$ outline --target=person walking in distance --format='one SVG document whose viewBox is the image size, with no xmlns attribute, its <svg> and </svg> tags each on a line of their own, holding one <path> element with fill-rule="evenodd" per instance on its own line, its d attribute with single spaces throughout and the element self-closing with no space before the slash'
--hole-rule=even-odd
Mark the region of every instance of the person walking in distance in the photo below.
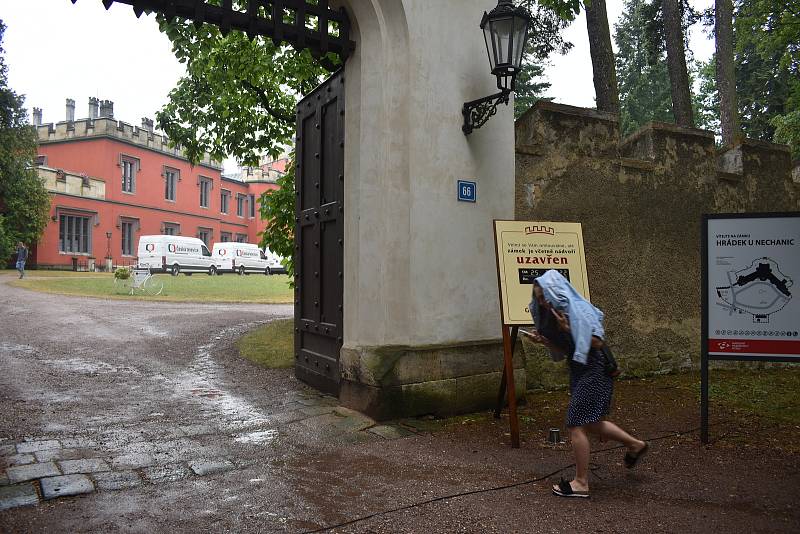
<svg viewBox="0 0 800 534">
<path fill-rule="evenodd" d="M 570 398 L 566 421 L 576 462 L 576 474 L 572 481 L 561 479 L 560 483 L 552 487 L 552 493 L 562 497 L 589 497 L 589 471 L 590 449 L 589 434 L 598 437 L 602 440 L 614 440 L 624 445 L 627 449 L 624 459 L 626 468 L 634 468 L 648 450 L 649 444 L 632 436 L 612 422 L 605 419 L 609 412 L 613 391 L 613 378 L 617 372 L 615 363 L 604 341 L 603 313 L 582 297 L 561 274 L 554 270 L 550 270 L 535 279 L 532 300 L 530 308 L 537 331 L 524 333 L 534 341 L 543 344 L 549 349 L 554 359 L 567 359 L 570 378 Z"/>
<path fill-rule="evenodd" d="M 22 241 L 18 241 L 16 252 L 17 253 L 16 268 L 18 270 L 20 279 L 24 278 L 24 271 L 25 265 L 28 255 L 28 250 Z"/>
</svg>

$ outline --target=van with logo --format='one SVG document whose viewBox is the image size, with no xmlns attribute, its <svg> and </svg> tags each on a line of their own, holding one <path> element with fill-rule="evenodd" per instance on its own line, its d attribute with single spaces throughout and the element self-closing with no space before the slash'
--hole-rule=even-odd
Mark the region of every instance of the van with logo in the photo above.
<svg viewBox="0 0 800 534">
<path fill-rule="evenodd" d="M 197 272 L 204 272 L 210 275 L 216 274 L 217 268 L 211 253 L 203 241 L 198 238 L 168 235 L 149 235 L 140 237 L 138 248 L 138 266 L 149 268 L 151 272 L 167 272 L 175 276 L 182 272 L 188 275 Z"/>
<path fill-rule="evenodd" d="M 287 274 L 286 268 L 284 265 L 284 258 L 270 251 L 268 247 L 263 250 L 264 257 L 268 264 L 270 272 L 267 274 Z"/>
<path fill-rule="evenodd" d="M 212 253 L 217 270 L 220 274 L 228 272 L 242 275 L 254 273 L 272 274 L 270 264 L 264 256 L 263 252 L 254 244 L 235 242 L 221 242 L 214 244 Z"/>
</svg>

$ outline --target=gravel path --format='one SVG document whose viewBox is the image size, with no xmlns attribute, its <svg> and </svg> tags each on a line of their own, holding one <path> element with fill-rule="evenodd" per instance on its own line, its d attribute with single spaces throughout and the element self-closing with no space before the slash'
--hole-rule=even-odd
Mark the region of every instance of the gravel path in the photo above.
<svg viewBox="0 0 800 534">
<path fill-rule="evenodd" d="M 306 532 L 347 522 L 334 532 L 709 532 L 798 532 L 800 519 L 794 488 L 800 487 L 800 458 L 768 449 L 743 448 L 724 442 L 700 448 L 695 435 L 674 436 L 668 431 L 694 425 L 693 411 L 662 418 L 657 391 L 645 411 L 624 413 L 625 425 L 654 440 L 651 453 L 635 471 L 624 470 L 619 449 L 593 455 L 592 500 L 575 502 L 550 496 L 548 474 L 559 473 L 572 462 L 567 445 L 548 447 L 543 440 L 549 421 L 526 422 L 522 449 L 508 448 L 507 422 L 479 416 L 446 425 L 428 420 L 379 425 L 296 382 L 291 371 L 266 371 L 237 356 L 233 343 L 240 334 L 266 321 L 292 315 L 291 306 L 125 302 L 49 295 L 7 286 L 8 275 L 0 280 L 0 532 Z"/>
</svg>

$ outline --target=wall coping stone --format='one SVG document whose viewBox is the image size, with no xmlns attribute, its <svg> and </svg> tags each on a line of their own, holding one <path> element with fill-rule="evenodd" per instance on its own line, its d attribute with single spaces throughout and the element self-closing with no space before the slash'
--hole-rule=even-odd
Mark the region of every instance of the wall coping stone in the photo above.
<svg viewBox="0 0 800 534">
<path fill-rule="evenodd" d="M 790 149 L 788 145 L 748 138 L 743 138 L 734 143 L 732 148 L 744 147 L 755 148 L 763 150 L 789 153 Z"/>
<path fill-rule="evenodd" d="M 692 136 L 701 137 L 714 140 L 714 133 L 708 130 L 693 128 L 682 127 L 674 124 L 652 121 L 650 121 L 621 141 L 620 148 L 626 147 L 649 133 L 656 131 L 660 131 Z"/>
<path fill-rule="evenodd" d="M 534 111 L 547 111 L 576 116 L 618 123 L 620 118 L 615 114 L 601 111 L 591 108 L 580 107 L 557 103 L 545 100 L 539 100 L 515 122 L 522 122 L 528 114 Z"/>
</svg>

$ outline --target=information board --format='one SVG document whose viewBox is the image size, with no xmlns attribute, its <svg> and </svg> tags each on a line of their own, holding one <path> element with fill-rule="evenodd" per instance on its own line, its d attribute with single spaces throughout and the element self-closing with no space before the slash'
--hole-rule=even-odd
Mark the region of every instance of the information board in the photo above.
<svg viewBox="0 0 800 534">
<path fill-rule="evenodd" d="M 705 227 L 707 246 L 705 262 L 706 291 L 705 302 L 707 325 L 706 351 L 712 356 L 747 355 L 752 357 L 795 356 L 800 362 L 800 300 L 797 296 L 796 285 L 800 277 L 800 214 L 735 214 L 731 215 L 708 216 Z"/>
<path fill-rule="evenodd" d="M 800 275 L 800 212 L 787 213 L 704 214 L 701 238 L 701 433 L 701 442 L 709 443 L 709 360 L 767 361 L 774 362 L 800 362 L 800 304 L 794 287 Z"/>
<path fill-rule="evenodd" d="M 534 279 L 550 269 L 555 269 L 565 276 L 581 295 L 589 301 L 589 290 L 581 227 L 580 223 L 494 220 L 494 225 L 496 254 L 499 284 L 502 319 L 504 325 L 530 325 L 532 321 L 528 306 L 531 300 Z"/>
</svg>

